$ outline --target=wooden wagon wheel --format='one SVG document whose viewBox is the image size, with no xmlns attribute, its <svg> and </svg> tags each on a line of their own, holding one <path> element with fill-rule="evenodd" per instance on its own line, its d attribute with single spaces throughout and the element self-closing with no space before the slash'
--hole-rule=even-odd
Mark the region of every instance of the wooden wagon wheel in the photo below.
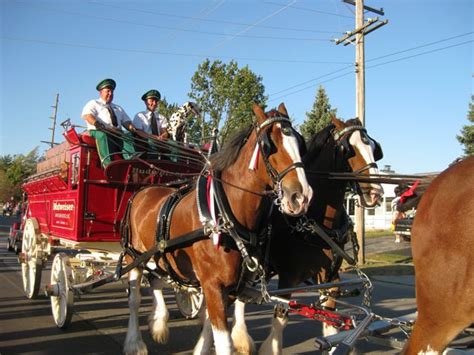
<svg viewBox="0 0 474 355">
<path fill-rule="evenodd" d="M 41 248 L 39 240 L 39 226 L 37 220 L 34 218 L 29 218 L 25 223 L 22 241 L 22 255 L 21 262 L 23 285 L 24 291 L 27 298 L 32 299 L 37 298 L 41 282 L 42 262 L 42 258 L 37 254 L 41 252 Z"/>
<path fill-rule="evenodd" d="M 68 256 L 64 253 L 57 253 L 53 261 L 51 271 L 51 282 L 50 287 L 53 291 L 51 297 L 51 305 L 52 313 L 55 323 L 59 328 L 63 329 L 69 326 L 71 322 L 73 312 L 74 294 L 71 288 L 73 284 L 73 275 Z"/>
<path fill-rule="evenodd" d="M 185 318 L 190 319 L 194 319 L 198 317 L 201 311 L 205 309 L 204 295 L 201 288 L 195 289 L 185 289 L 175 288 L 175 294 L 177 306 L 180 312 Z"/>
</svg>

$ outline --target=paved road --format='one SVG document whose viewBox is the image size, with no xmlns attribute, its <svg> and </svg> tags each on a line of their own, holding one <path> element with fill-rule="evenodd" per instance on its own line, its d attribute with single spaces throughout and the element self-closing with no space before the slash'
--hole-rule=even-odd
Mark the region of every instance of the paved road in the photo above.
<svg viewBox="0 0 474 355">
<path fill-rule="evenodd" d="M 0 354 L 121 354 L 126 332 L 128 313 L 125 285 L 119 282 L 103 286 L 75 300 L 75 311 L 71 326 L 66 330 L 60 330 L 55 326 L 51 316 L 49 299 L 43 296 L 35 300 L 28 300 L 23 296 L 20 269 L 15 253 L 6 252 L 6 227 L 11 220 L 0 217 Z M 147 296 L 143 297 L 140 312 L 140 322 L 145 341 L 151 354 L 187 354 L 191 352 L 200 331 L 200 326 L 198 320 L 184 320 L 174 304 L 174 296 L 169 291 L 166 297 L 170 312 L 170 339 L 168 344 L 162 345 L 153 342 L 147 332 L 147 318 L 152 306 L 152 299 Z M 373 312 L 386 317 L 394 317 L 413 312 L 415 308 L 413 276 L 395 277 L 374 277 Z M 284 354 L 295 354 L 314 353 L 314 338 L 321 333 L 320 323 L 297 316 L 292 316 L 284 336 Z M 268 334 L 272 316 L 272 306 L 248 306 L 247 318 L 249 330 L 258 347 Z M 408 249 L 410 244 L 400 245 L 395 244 L 392 237 L 380 238 L 378 249 L 374 240 L 368 240 L 368 247 L 373 252 Z M 398 354 L 398 350 L 377 346 L 360 341 L 356 349 L 355 353 L 381 354 Z M 42 285 L 49 282 L 49 264 L 43 272 Z M 298 298 L 308 303 L 314 298 L 314 294 L 308 293 Z M 400 338 L 401 333 L 391 332 Z"/>
</svg>

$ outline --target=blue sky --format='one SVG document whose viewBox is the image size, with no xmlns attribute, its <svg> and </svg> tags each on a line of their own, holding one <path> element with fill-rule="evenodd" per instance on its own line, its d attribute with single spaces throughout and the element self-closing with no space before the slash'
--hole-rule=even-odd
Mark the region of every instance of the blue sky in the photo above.
<svg viewBox="0 0 474 355">
<path fill-rule="evenodd" d="M 52 110 L 56 93 L 60 94 L 58 122 L 70 117 L 75 124 L 83 124 L 80 115 L 83 105 L 96 96 L 95 86 L 102 78 L 111 77 L 118 81 L 114 102 L 122 106 L 130 116 L 143 109 L 141 94 L 154 87 L 171 102 L 184 103 L 190 90 L 190 80 L 200 63 L 207 58 L 228 61 L 233 59 L 262 77 L 271 108 L 283 101 L 296 123 L 302 123 L 312 107 L 318 86 L 323 85 L 339 117 L 347 119 L 355 116 L 355 76 L 353 72 L 355 47 L 335 45 L 331 40 L 354 28 L 354 7 L 339 0 L 267 0 L 263 1 L 237 0 L 156 1 L 82 0 L 0 0 L 1 25 L 0 155 L 26 153 L 36 146 L 47 147 L 39 141 L 49 140 Z M 400 0 L 396 1 L 366 0 L 365 5 L 383 9 L 390 23 L 366 36 L 366 124 L 369 134 L 381 142 L 385 155 L 379 166 L 388 164 L 399 173 L 440 171 L 463 152 L 456 138 L 463 125 L 468 124 L 467 115 L 472 90 L 474 13 L 472 0 Z M 366 18 L 378 16 L 366 12 Z"/>
</svg>

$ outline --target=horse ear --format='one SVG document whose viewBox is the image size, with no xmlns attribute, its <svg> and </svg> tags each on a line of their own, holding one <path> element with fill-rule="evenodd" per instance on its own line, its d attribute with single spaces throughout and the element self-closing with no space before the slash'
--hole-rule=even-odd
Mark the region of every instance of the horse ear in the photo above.
<svg viewBox="0 0 474 355">
<path fill-rule="evenodd" d="M 255 116 L 256 114 L 257 120 L 260 123 L 266 120 L 266 118 L 265 114 L 263 110 L 260 106 L 255 103 L 253 105 L 253 109 Z"/>
<path fill-rule="evenodd" d="M 284 104 L 285 103 L 280 103 L 280 105 L 278 107 L 278 112 L 282 114 L 286 117 L 289 117 L 288 114 L 287 110 Z"/>
<path fill-rule="evenodd" d="M 344 122 L 340 120 L 331 112 L 330 113 L 331 121 L 335 126 L 338 130 L 341 130 L 345 128 L 345 126 Z"/>
</svg>

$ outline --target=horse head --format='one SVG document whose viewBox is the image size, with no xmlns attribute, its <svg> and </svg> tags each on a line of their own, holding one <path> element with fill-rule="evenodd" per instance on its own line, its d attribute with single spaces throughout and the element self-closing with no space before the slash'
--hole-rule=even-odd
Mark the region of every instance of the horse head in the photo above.
<svg viewBox="0 0 474 355">
<path fill-rule="evenodd" d="M 347 163 L 347 167 L 350 171 L 364 175 L 378 174 L 378 168 L 376 162 L 384 157 L 380 144 L 369 136 L 359 120 L 354 118 L 345 122 L 338 119 L 333 115 L 331 119 L 335 127 L 332 133 L 334 140 Z M 368 182 L 355 182 L 355 188 L 361 199 L 361 204 L 366 207 L 373 207 L 380 203 L 383 196 L 383 189 L 380 184 Z"/>
<path fill-rule="evenodd" d="M 307 181 L 300 155 L 300 148 L 303 144 L 299 135 L 292 127 L 287 111 L 283 103 L 276 110 L 272 110 L 266 113 L 257 105 L 254 103 L 253 110 L 257 119 L 256 134 L 256 147 L 249 167 L 257 172 L 264 181 L 276 191 L 277 195 L 277 199 L 276 203 L 280 205 L 280 210 L 286 214 L 296 216 L 306 213 L 313 194 L 312 190 Z M 258 164 L 258 169 L 254 169 L 260 152 L 264 164 Z"/>
</svg>

